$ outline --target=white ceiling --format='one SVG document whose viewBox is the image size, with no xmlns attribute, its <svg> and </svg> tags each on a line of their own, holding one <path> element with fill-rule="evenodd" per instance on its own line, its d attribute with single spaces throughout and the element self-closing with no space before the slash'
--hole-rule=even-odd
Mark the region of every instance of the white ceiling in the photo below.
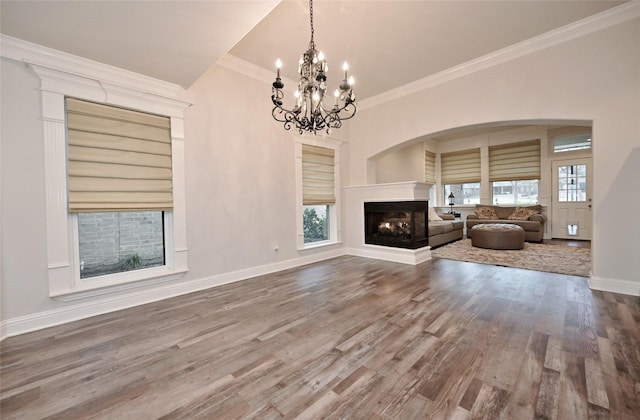
<svg viewBox="0 0 640 420">
<path fill-rule="evenodd" d="M 19 1 L 1 0 L 0 30 L 4 34 L 188 87 L 205 71 L 228 52 L 242 59 L 268 69 L 274 69 L 275 59 L 282 58 L 284 77 L 296 80 L 297 61 L 308 45 L 310 35 L 308 2 L 304 0 L 150 1 Z M 314 0 L 315 43 L 325 53 L 330 67 L 328 74 L 330 88 L 339 83 L 342 62 L 347 60 L 356 79 L 356 95 L 362 100 L 587 17 L 623 3 L 622 1 L 573 0 L 427 1 L 374 1 Z"/>
<path fill-rule="evenodd" d="M 63 1 L 0 0 L 0 29 L 3 34 L 45 46 L 183 86 L 187 88 L 249 31 L 278 4 L 278 0 L 244 1 L 169 1 L 127 0 L 92 1 L 85 0 Z"/>
</svg>

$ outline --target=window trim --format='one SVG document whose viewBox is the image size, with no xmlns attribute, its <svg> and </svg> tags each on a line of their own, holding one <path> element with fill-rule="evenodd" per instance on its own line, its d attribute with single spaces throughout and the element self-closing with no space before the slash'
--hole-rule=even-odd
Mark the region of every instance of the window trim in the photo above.
<svg viewBox="0 0 640 420">
<path fill-rule="evenodd" d="M 324 247 L 341 243 L 341 224 L 340 220 L 341 192 L 340 167 L 340 150 L 344 140 L 332 137 L 311 136 L 302 134 L 295 136 L 295 160 L 296 200 L 296 246 L 298 251 Z M 334 150 L 334 181 L 335 201 L 335 205 L 329 205 L 329 215 L 330 219 L 329 228 L 329 240 L 304 243 L 303 215 L 304 209 L 303 201 L 302 168 L 302 144 L 314 146 L 322 147 Z"/>
<path fill-rule="evenodd" d="M 187 258 L 184 173 L 184 110 L 192 104 L 186 99 L 186 91 L 175 85 L 75 57 L 59 54 L 50 65 L 25 61 L 40 79 L 41 87 L 45 173 L 47 249 L 49 296 L 64 300 L 73 300 L 179 279 L 188 271 Z M 66 96 L 104 104 L 123 107 L 166 116 L 171 118 L 172 155 L 174 190 L 174 210 L 165 214 L 165 266 L 106 276 L 99 281 L 80 281 L 77 220 L 68 210 L 67 202 L 66 145 L 66 125 L 65 100 Z"/>
</svg>

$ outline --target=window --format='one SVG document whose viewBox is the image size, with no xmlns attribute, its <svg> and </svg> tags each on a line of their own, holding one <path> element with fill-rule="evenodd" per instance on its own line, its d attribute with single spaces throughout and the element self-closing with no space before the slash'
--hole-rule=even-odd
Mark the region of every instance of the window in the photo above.
<svg viewBox="0 0 640 420">
<path fill-rule="evenodd" d="M 481 166 L 480 149 L 467 150 L 449 153 L 443 153 L 441 156 L 441 180 L 442 184 L 472 183 L 476 183 L 480 182 L 481 176 Z"/>
<path fill-rule="evenodd" d="M 335 150 L 306 144 L 302 146 L 302 169 L 303 191 L 303 221 L 304 243 L 309 243 L 330 240 L 329 230 L 331 214 L 331 209 L 335 204 L 335 180 L 334 176 L 335 162 Z"/>
<path fill-rule="evenodd" d="M 492 190 L 492 200 L 495 205 L 519 205 L 538 204 L 538 186 L 541 170 L 541 154 L 540 139 L 530 141 L 494 146 L 489 146 L 489 178 Z"/>
<path fill-rule="evenodd" d="M 591 133 L 585 133 L 581 134 L 553 137 L 553 152 L 558 153 L 581 150 L 586 150 L 591 149 Z"/>
<path fill-rule="evenodd" d="M 452 192 L 455 198 L 453 202 L 457 205 L 463 205 L 476 204 L 480 202 L 480 189 L 481 167 L 480 149 L 473 149 L 469 150 L 441 154 L 441 181 L 444 186 L 444 206 L 449 204 L 448 197 Z"/>
<path fill-rule="evenodd" d="M 173 208 L 172 151 L 170 118 L 112 106 L 75 99 L 67 97 L 66 104 L 68 175 L 68 195 L 69 211 L 75 213 L 85 211 L 106 211 L 165 210 Z"/>
<path fill-rule="evenodd" d="M 339 224 L 337 208 L 339 204 L 339 194 L 336 194 L 336 188 L 339 184 L 339 148 L 342 142 L 329 138 L 316 138 L 312 140 L 305 137 L 298 137 L 296 147 L 296 154 L 298 158 L 296 166 L 298 175 L 297 179 L 298 213 L 298 249 L 302 249 L 337 243 L 338 242 Z"/>
<path fill-rule="evenodd" d="M 303 220 L 304 243 L 308 243 L 322 241 L 326 241 L 330 239 L 329 223 L 330 205 L 314 205 L 310 206 L 304 205 Z"/>
<path fill-rule="evenodd" d="M 449 205 L 449 196 L 452 192 L 454 196 L 454 205 L 463 205 L 480 204 L 480 183 L 462 183 L 460 184 L 444 184 L 444 199 L 445 197 L 444 205 Z"/>
<path fill-rule="evenodd" d="M 518 180 L 516 181 L 500 181 L 492 182 L 492 194 L 494 205 L 505 205 L 509 206 L 516 205 L 523 205 L 538 204 L 538 180 Z"/>
<path fill-rule="evenodd" d="M 187 271 L 188 252 L 186 238 L 184 175 L 184 135 L 183 112 L 189 105 L 183 89 L 154 80 L 148 80 L 124 71 L 77 59 L 70 61 L 63 57 L 53 61 L 43 54 L 41 64 L 28 63 L 40 79 L 45 162 L 47 253 L 49 295 L 66 301 L 101 295 L 178 279 Z M 88 255 L 86 222 L 97 213 L 152 212 L 153 225 L 162 224 L 164 255 L 158 255 L 159 260 L 149 264 L 148 268 L 94 276 L 81 275 L 82 258 Z M 85 101 L 91 109 L 94 105 L 105 106 L 108 112 L 131 112 L 128 108 L 135 109 L 154 120 L 163 120 L 165 139 L 155 145 L 161 149 L 144 156 L 133 150 L 115 149 L 109 145 L 105 147 L 105 137 L 83 127 L 86 121 L 74 128 L 75 120 L 71 125 L 72 135 L 68 131 L 67 107 L 71 106 L 64 95 L 72 95 L 80 102 Z M 159 155 L 162 169 L 153 169 L 157 177 L 137 176 L 135 170 L 119 167 L 114 171 L 112 158 L 118 156 L 137 167 L 136 158 L 148 162 L 158 162 L 152 155 Z M 125 257 L 120 267 L 127 268 L 144 264 L 143 249 L 138 246 L 138 252 Z M 135 149 L 141 144 L 136 134 L 133 140 L 118 137 L 115 142 Z M 105 179 L 103 175 L 109 171 L 122 174 L 124 178 L 131 178 L 133 182 Z M 156 131 L 155 124 L 142 123 L 142 131 Z M 100 166 L 104 171 L 92 174 L 88 173 L 92 166 Z M 91 114 L 81 109 L 70 119 Z M 83 63 L 83 75 L 76 73 L 79 60 Z M 108 75 L 110 83 L 99 83 Z M 139 241 L 151 240 L 140 235 Z M 88 259 L 82 268 L 88 268 Z"/>
<path fill-rule="evenodd" d="M 540 179 L 540 139 L 531 141 L 494 146 L 489 146 L 489 178 L 490 182 L 535 179 Z"/>
<path fill-rule="evenodd" d="M 150 211 L 146 212 L 126 212 L 78 213 L 79 262 L 80 278 L 82 279 L 165 265 L 164 216 L 164 211 Z"/>
<path fill-rule="evenodd" d="M 170 211 L 173 207 L 172 184 L 170 118 L 71 98 L 66 99 L 67 124 L 68 188 L 69 212 L 77 213 L 79 257 L 77 263 L 81 279 L 164 265 L 164 210 Z"/>
</svg>

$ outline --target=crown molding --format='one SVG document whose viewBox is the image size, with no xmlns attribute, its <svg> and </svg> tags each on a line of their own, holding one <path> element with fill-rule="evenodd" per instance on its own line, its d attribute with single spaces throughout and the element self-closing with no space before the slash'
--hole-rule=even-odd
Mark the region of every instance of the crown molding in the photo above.
<svg viewBox="0 0 640 420">
<path fill-rule="evenodd" d="M 60 76 L 61 74 L 72 75 L 77 78 L 83 78 L 87 81 L 99 81 L 104 85 L 109 85 L 114 89 L 119 89 L 125 92 L 133 89 L 142 94 L 159 98 L 170 98 L 183 101 L 187 107 L 191 102 L 188 98 L 187 92 L 181 86 L 88 59 L 63 52 L 2 34 L 0 34 L 0 53 L 2 57 L 21 62 L 34 68 L 42 69 L 39 73 L 52 75 L 57 72 L 59 81 L 69 76 Z"/>
<path fill-rule="evenodd" d="M 362 110 L 381 105 L 385 103 L 456 79 L 533 53 L 607 28 L 621 24 L 640 17 L 640 0 L 632 0 L 621 5 L 521 42 L 512 45 L 434 74 L 358 102 L 358 107 Z"/>
<path fill-rule="evenodd" d="M 275 71 L 266 69 L 249 62 L 231 54 L 229 52 L 217 61 L 216 64 L 238 73 L 242 74 L 265 83 L 271 86 L 275 78 Z M 288 78 L 282 77 L 282 81 L 287 88 L 282 88 L 288 92 L 293 93 L 296 89 L 298 82 Z"/>
<path fill-rule="evenodd" d="M 275 71 L 269 71 L 262 67 L 256 65 L 231 54 L 227 53 L 216 62 L 216 64 L 231 70 L 266 83 L 271 84 L 275 78 Z"/>
</svg>

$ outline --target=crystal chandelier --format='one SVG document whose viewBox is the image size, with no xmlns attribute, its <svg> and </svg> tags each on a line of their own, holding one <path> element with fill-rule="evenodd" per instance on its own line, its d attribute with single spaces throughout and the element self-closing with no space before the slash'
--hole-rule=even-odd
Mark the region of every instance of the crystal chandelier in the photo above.
<svg viewBox="0 0 640 420">
<path fill-rule="evenodd" d="M 280 77 L 281 60 L 276 61 L 277 73 L 276 78 L 272 85 L 272 101 L 274 105 L 272 115 L 275 120 L 283 123 L 287 131 L 294 127 L 301 133 L 306 132 L 314 133 L 324 130 L 328 133 L 331 128 L 341 128 L 343 120 L 351 119 L 356 113 L 355 97 L 352 87 L 354 82 L 353 77 L 348 78 L 348 66 L 346 61 L 343 66 L 344 78 L 334 93 L 334 105 L 327 107 L 324 102 L 327 88 L 326 84 L 328 67 L 323 53 L 316 50 L 314 39 L 313 14 L 313 0 L 309 0 L 311 36 L 308 50 L 300 57 L 299 66 L 300 83 L 294 95 L 296 99 L 295 105 L 291 111 L 282 107 L 284 95 L 282 90 L 284 85 Z"/>
</svg>

